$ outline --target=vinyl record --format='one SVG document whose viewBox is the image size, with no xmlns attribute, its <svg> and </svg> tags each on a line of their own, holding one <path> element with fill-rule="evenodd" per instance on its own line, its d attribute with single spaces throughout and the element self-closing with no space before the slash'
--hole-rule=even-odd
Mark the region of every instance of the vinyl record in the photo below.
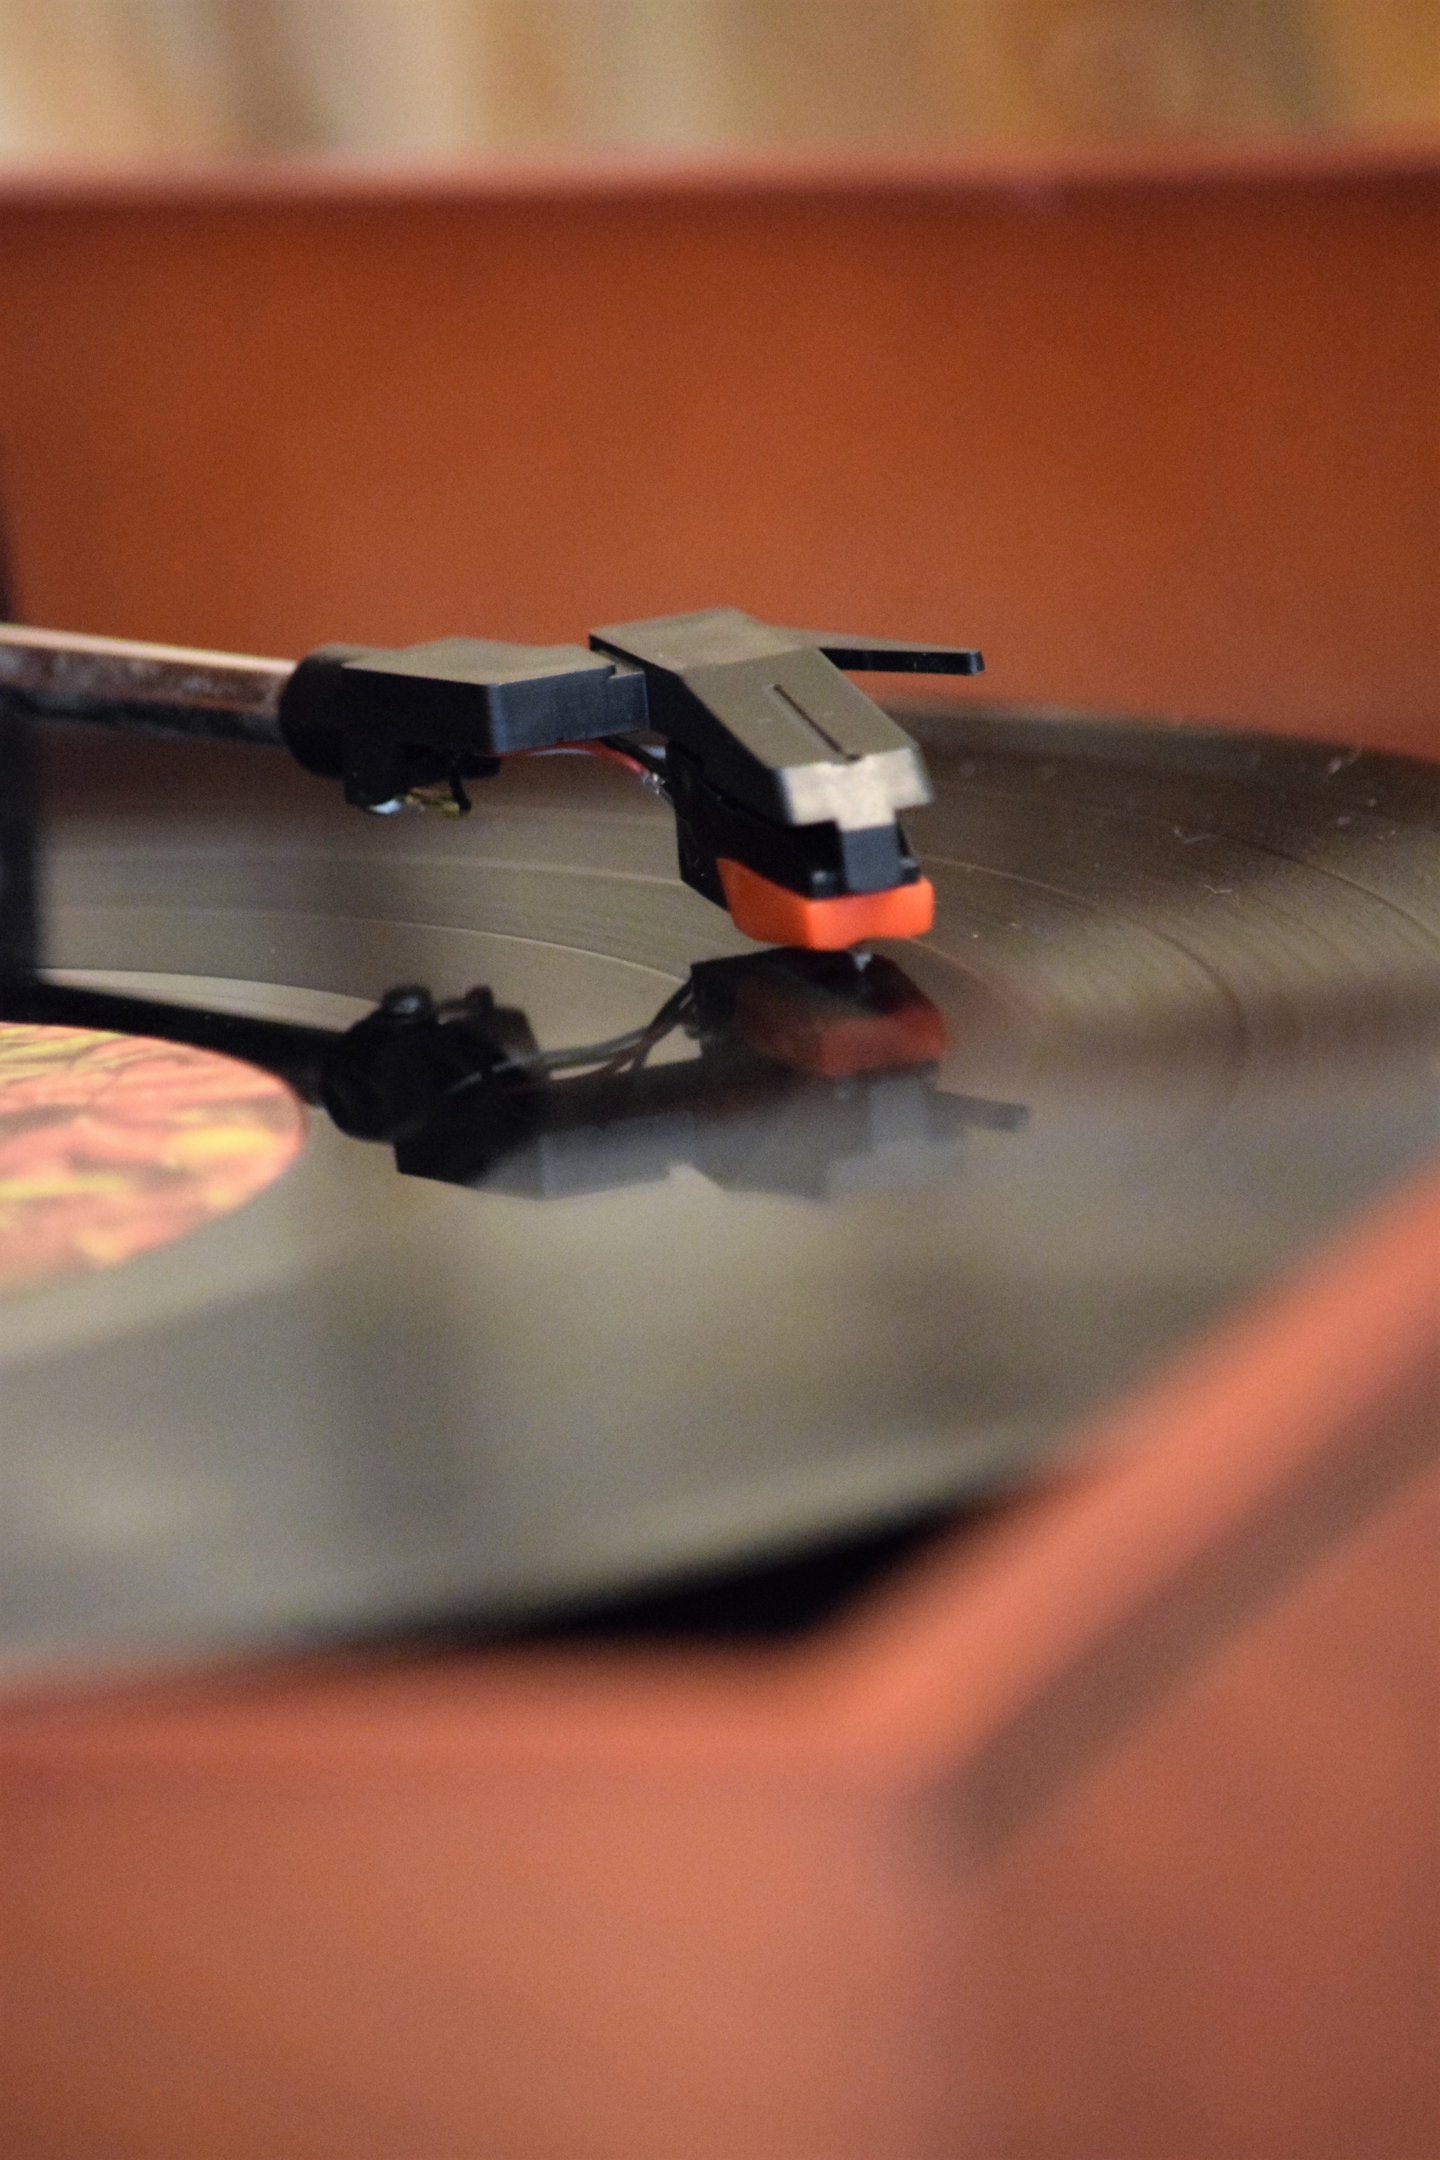
<svg viewBox="0 0 1440 2160">
<path fill-rule="evenodd" d="M 1440 1141 L 1440 789 L 1432 767 L 1340 748 L 970 710 L 915 717 L 939 799 L 906 822 L 939 898 L 934 933 L 859 962 L 765 953 L 675 877 L 671 817 L 623 775 L 582 759 L 535 759 L 482 786 L 469 820 L 363 819 L 272 753 L 48 731 L 38 879 L 43 997 L 24 1025 L 88 1024 L 153 1056 L 239 1057 L 276 1139 L 252 1190 L 103 1266 L 13 1277 L 0 1305 L 0 1644 L 11 1675 L 45 1676 L 455 1620 L 506 1628 L 979 1504 L 1044 1475 L 1087 1415 L 1428 1158 Z M 280 1175 L 290 1111 L 305 1096 L 305 1142 Z"/>
</svg>

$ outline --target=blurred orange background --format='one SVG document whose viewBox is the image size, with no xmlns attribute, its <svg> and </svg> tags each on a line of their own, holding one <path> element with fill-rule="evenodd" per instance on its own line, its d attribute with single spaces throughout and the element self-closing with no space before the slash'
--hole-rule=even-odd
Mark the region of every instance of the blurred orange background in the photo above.
<svg viewBox="0 0 1440 2160">
<path fill-rule="evenodd" d="M 1435 263 L 1440 259 L 1440 160 L 1251 150 L 1157 161 L 1034 159 L 1002 168 L 828 166 L 806 175 L 732 167 L 680 176 L 275 177 L 166 184 L 14 182 L 0 200 L 0 480 L 20 615 L 52 626 L 293 654 L 330 637 L 396 643 L 450 632 L 572 639 L 593 623 L 728 601 L 775 620 L 981 643 L 990 664 L 984 696 L 1196 717 L 1433 750 L 1440 649 Z"/>
</svg>

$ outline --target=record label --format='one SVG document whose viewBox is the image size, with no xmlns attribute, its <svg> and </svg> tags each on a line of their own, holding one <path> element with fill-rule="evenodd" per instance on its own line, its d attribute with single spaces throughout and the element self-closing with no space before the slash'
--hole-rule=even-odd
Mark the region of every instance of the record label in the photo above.
<svg viewBox="0 0 1440 2160">
<path fill-rule="evenodd" d="M 304 1112 L 284 1083 L 235 1059 L 185 1046 L 78 1028 L 0 1024 L 0 1295 L 30 1290 L 78 1272 L 109 1267 L 177 1237 L 244 1204 L 286 1170 L 304 1142 Z"/>
</svg>

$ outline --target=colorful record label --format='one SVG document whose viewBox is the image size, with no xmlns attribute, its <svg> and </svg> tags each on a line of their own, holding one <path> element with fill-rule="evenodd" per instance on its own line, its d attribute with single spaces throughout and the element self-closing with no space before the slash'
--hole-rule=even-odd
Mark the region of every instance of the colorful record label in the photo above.
<svg viewBox="0 0 1440 2160">
<path fill-rule="evenodd" d="M 186 1046 L 76 1028 L 0 1023 L 0 1293 L 37 1288 L 60 1277 L 117 1264 L 240 1207 L 276 1179 L 295 1158 L 304 1140 L 304 1111 L 295 1096 L 279 1080 L 238 1060 Z"/>
</svg>

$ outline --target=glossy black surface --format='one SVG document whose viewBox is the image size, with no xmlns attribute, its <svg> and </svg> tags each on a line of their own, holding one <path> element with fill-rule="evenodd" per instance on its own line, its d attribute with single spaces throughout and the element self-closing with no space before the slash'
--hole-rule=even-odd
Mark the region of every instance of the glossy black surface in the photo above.
<svg viewBox="0 0 1440 2160">
<path fill-rule="evenodd" d="M 932 936 L 885 952 L 943 1015 L 950 1045 L 938 1065 L 806 1081 L 735 1109 L 752 1175 L 727 1181 L 631 1106 L 573 1124 L 550 1184 L 397 1175 L 393 1149 L 345 1137 L 318 1111 L 303 1161 L 244 1211 L 121 1267 L 0 1305 L 0 1640 L 14 1674 L 459 1620 L 502 1627 L 758 1567 L 994 1496 L 1044 1472 L 1081 1420 L 1440 1146 L 1440 787 L 1431 767 L 1306 745 L 970 713 L 914 720 L 940 797 L 910 828 L 940 902 Z M 44 747 L 50 825 L 41 878 L 46 962 L 66 982 L 325 1032 L 351 1027 L 395 984 L 422 983 L 444 1000 L 485 984 L 547 1050 L 641 1030 L 697 963 L 756 950 L 674 876 L 672 818 L 622 775 L 577 758 L 531 762 L 481 789 L 470 821 L 365 820 L 264 752 L 164 745 L 55 730 Z M 652 1054 L 657 1093 L 695 1087 L 664 1061 L 699 1055 L 683 1031 Z M 949 1117 L 938 1141 L 927 1104 L 1023 1106 L 1009 1123 Z"/>
</svg>

